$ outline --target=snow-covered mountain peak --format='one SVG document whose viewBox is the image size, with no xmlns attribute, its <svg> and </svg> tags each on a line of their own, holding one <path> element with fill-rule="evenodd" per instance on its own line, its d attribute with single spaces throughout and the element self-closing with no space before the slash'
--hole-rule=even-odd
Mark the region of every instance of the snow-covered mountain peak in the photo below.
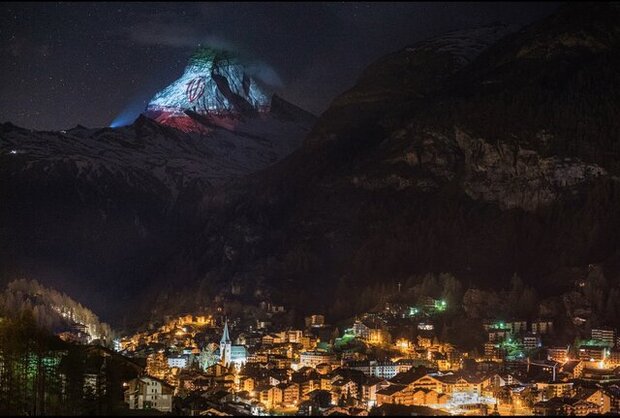
<svg viewBox="0 0 620 418">
<path fill-rule="evenodd" d="M 272 96 L 260 82 L 250 75 L 246 66 L 239 58 L 230 52 L 208 47 L 201 47 L 191 56 L 182 76 L 156 94 L 147 106 L 146 115 L 158 122 L 176 127 L 185 131 L 208 131 L 215 126 L 225 127 L 230 129 L 235 127 L 240 117 L 253 116 L 270 111 Z"/>
</svg>

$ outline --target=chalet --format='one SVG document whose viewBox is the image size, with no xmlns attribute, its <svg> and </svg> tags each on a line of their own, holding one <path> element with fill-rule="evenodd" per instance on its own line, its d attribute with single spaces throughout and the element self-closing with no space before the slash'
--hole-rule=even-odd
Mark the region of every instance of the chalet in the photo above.
<svg viewBox="0 0 620 418">
<path fill-rule="evenodd" d="M 277 386 L 282 390 L 282 401 L 283 405 L 288 406 L 294 406 L 298 404 L 300 400 L 300 388 L 299 384 L 295 383 L 282 383 Z"/>
<path fill-rule="evenodd" d="M 580 377 L 585 367 L 585 362 L 578 360 L 569 360 L 560 367 L 560 372 L 570 379 L 575 379 Z"/>
<path fill-rule="evenodd" d="M 367 403 L 365 404 L 374 405 L 377 399 L 376 395 L 378 391 L 384 388 L 389 386 L 389 384 L 386 380 L 375 377 L 368 377 L 366 381 L 361 385 L 362 393 L 362 400 Z"/>
<path fill-rule="evenodd" d="M 242 376 L 239 380 L 239 390 L 242 391 L 246 391 L 251 392 L 255 389 L 256 385 L 256 379 L 252 377 L 246 376 Z"/>
<path fill-rule="evenodd" d="M 384 404 L 406 404 L 411 403 L 409 399 L 411 392 L 406 385 L 393 384 L 387 387 L 376 392 L 376 405 L 380 406 Z"/>
<path fill-rule="evenodd" d="M 534 403 L 533 410 L 534 415 L 543 416 L 572 415 L 583 416 L 591 414 L 600 414 L 600 409 L 597 404 L 576 398 L 563 398 L 555 397 L 545 401 Z"/>
<path fill-rule="evenodd" d="M 162 380 L 147 376 L 133 379 L 128 383 L 128 387 L 125 393 L 125 401 L 129 406 L 130 409 L 156 409 L 162 412 L 171 412 L 172 408 L 172 400 L 174 388 Z"/>
<path fill-rule="evenodd" d="M 276 386 L 264 385 L 257 388 L 256 389 L 257 394 L 261 403 L 265 406 L 266 409 L 272 409 L 277 406 L 281 404 L 283 400 L 283 396 L 282 389 Z"/>
<path fill-rule="evenodd" d="M 358 398 L 358 388 L 356 383 L 349 379 L 341 379 L 332 383 L 330 391 L 332 395 L 332 404 L 338 404 L 339 400 L 343 399 L 354 398 Z"/>
<path fill-rule="evenodd" d="M 459 393 L 482 394 L 483 389 L 491 385 L 491 380 L 490 376 L 478 375 L 469 375 L 462 373 L 448 373 L 444 374 L 438 373 L 429 373 L 413 381 L 409 386 L 412 389 L 423 389 L 432 390 L 438 393 L 443 393 L 448 394 Z"/>
<path fill-rule="evenodd" d="M 412 399 L 411 405 L 424 405 L 422 406 L 431 405 L 435 405 L 444 404 L 449 401 L 449 396 L 446 394 L 440 394 L 435 391 L 426 389 L 418 389 L 413 391 L 411 399 Z"/>
<path fill-rule="evenodd" d="M 592 403 L 598 405 L 599 409 L 599 414 L 605 414 L 611 412 L 612 404 L 612 398 L 608 392 L 602 389 L 598 388 L 581 388 L 577 393 L 575 398 Z"/>
<path fill-rule="evenodd" d="M 535 385 L 536 389 L 541 392 L 543 400 L 549 400 L 553 398 L 568 397 L 573 393 L 573 382 L 537 382 Z"/>
</svg>

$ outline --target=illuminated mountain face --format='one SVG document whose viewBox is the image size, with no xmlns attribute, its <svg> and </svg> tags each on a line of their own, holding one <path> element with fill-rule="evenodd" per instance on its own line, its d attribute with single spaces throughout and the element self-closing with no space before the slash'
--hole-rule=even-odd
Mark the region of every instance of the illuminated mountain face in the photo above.
<svg viewBox="0 0 620 418">
<path fill-rule="evenodd" d="M 193 54 L 182 76 L 164 89 L 156 94 L 147 106 L 146 115 L 160 122 L 188 131 L 205 129 L 204 123 L 199 123 L 187 115 L 193 112 L 208 118 L 210 123 L 230 128 L 231 122 L 226 123 L 225 119 L 234 119 L 241 115 L 250 115 L 270 111 L 271 98 L 246 71 L 246 67 L 234 56 L 227 52 L 210 48 L 201 48 Z"/>
</svg>

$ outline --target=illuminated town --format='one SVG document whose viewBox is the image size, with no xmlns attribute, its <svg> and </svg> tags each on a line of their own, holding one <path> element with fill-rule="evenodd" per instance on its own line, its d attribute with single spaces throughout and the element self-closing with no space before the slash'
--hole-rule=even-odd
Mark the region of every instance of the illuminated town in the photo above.
<svg viewBox="0 0 620 418">
<path fill-rule="evenodd" d="M 148 321 L 130 335 L 118 334 L 87 309 L 66 295 L 30 280 L 13 281 L 0 296 L 0 306 L 8 316 L 0 318 L 0 370 L 3 384 L 0 396 L 20 392 L 16 382 L 37 394 L 36 381 L 47 381 L 46 396 L 39 407 L 41 412 L 60 413 L 83 408 L 81 402 L 88 400 L 85 412 L 121 415 L 136 413 L 190 415 L 294 415 L 303 416 L 356 415 L 563 415 L 618 414 L 620 410 L 620 338 L 616 328 L 596 319 L 595 311 L 581 308 L 591 302 L 593 286 L 602 278 L 602 271 L 593 265 L 585 277 L 575 281 L 573 290 L 560 298 L 567 301 L 570 294 L 574 303 L 555 315 L 543 316 L 555 298 L 526 302 L 529 289 L 515 276 L 508 291 L 486 294 L 477 289 L 462 289 L 460 282 L 448 273 L 397 284 L 383 295 L 380 303 L 347 319 L 334 321 L 322 311 L 299 318 L 291 314 L 292 307 L 258 293 L 250 298 L 240 296 L 237 285 L 218 293 L 211 306 L 197 312 L 163 316 L 160 320 Z M 43 323 L 56 329 L 57 343 L 44 334 L 26 334 L 18 330 L 35 328 Z M 7 404 L 22 401 L 14 396 Z"/>
<path fill-rule="evenodd" d="M 264 319 L 251 321 L 242 317 L 226 317 L 221 307 L 211 314 L 182 316 L 168 319 L 163 325 L 115 341 L 115 349 L 125 356 L 145 360 L 144 374 L 127 383 L 125 398 L 130 408 L 146 408 L 192 415 L 366 415 L 370 413 L 422 413 L 430 415 L 579 415 L 617 413 L 620 402 L 620 351 L 616 349 L 619 340 L 614 329 L 603 327 L 591 329 L 591 338 L 577 346 L 556 344 L 553 321 L 491 318 L 481 323 L 489 340 L 479 350 L 467 351 L 440 339 L 435 326 L 450 309 L 445 300 L 426 298 L 422 304 L 414 306 L 388 303 L 380 310 L 361 314 L 343 329 L 329 323 L 329 318 L 319 314 L 305 317 L 305 326 L 297 329 L 274 326 L 288 308 L 265 302 L 260 304 Z M 150 384 L 158 384 L 156 393 L 148 390 Z"/>
</svg>

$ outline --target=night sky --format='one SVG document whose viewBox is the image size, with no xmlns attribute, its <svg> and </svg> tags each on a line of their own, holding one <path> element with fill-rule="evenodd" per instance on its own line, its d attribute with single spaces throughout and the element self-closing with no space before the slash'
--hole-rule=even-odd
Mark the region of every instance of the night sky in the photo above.
<svg viewBox="0 0 620 418">
<path fill-rule="evenodd" d="M 108 126 L 114 119 L 134 119 L 155 92 L 180 76 L 192 50 L 199 44 L 230 48 L 259 65 L 260 76 L 271 83 L 283 97 L 317 114 L 326 108 L 334 96 L 350 87 L 364 68 L 380 56 L 422 39 L 442 32 L 497 22 L 525 24 L 549 14 L 558 7 L 558 3 L 394 3 L 324 3 L 318 4 L 270 3 L 41 3 L 1 3 L 0 8 L 0 122 L 10 121 L 17 125 L 37 129 L 64 129 L 80 124 L 91 127 Z"/>
</svg>

